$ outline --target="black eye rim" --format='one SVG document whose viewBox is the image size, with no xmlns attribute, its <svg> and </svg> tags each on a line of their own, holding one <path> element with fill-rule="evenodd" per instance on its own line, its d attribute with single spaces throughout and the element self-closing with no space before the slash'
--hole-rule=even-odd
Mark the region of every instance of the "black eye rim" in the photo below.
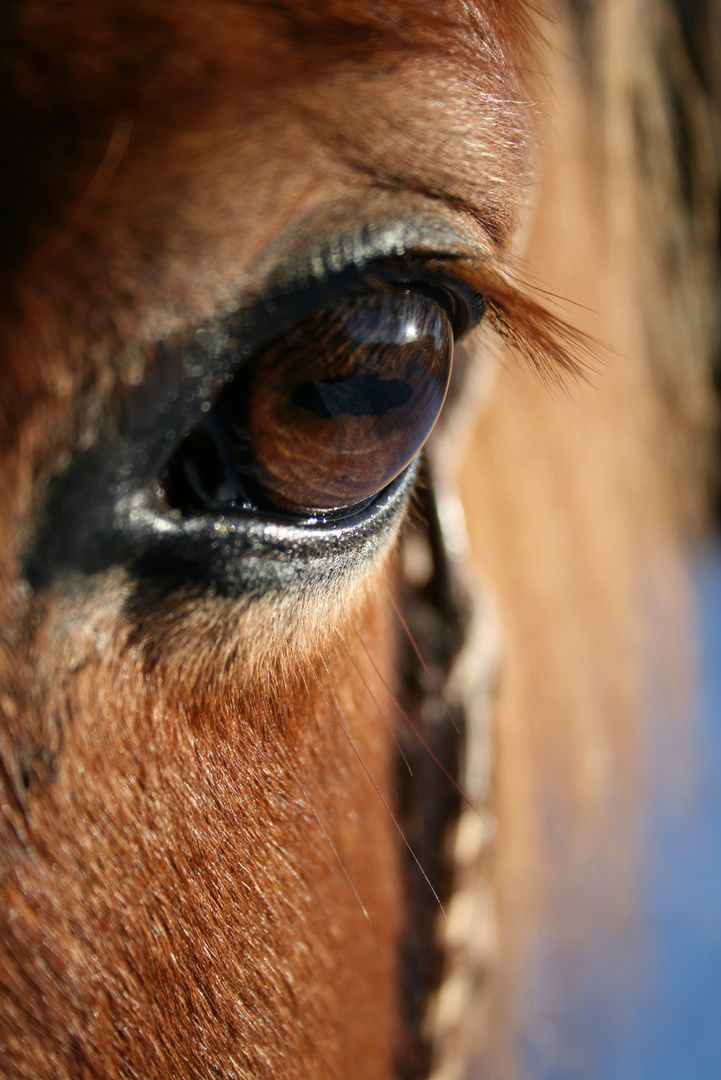
<svg viewBox="0 0 721 1080">
<path fill-rule="evenodd" d="M 34 530 L 23 549 L 24 576 L 33 588 L 43 588 L 72 571 L 90 575 L 118 566 L 130 566 L 152 589 L 157 578 L 168 581 L 167 592 L 191 581 L 225 595 L 262 594 L 265 588 L 291 591 L 321 578 L 335 580 L 364 563 L 401 521 L 412 491 L 422 451 L 395 480 L 352 514 L 329 520 L 306 521 L 292 516 L 261 514 L 236 515 L 230 527 L 219 515 L 208 514 L 182 520 L 158 498 L 158 475 L 184 436 L 193 429 L 234 370 L 282 329 L 291 327 L 328 297 L 348 291 L 381 287 L 422 288 L 451 307 L 457 340 L 481 321 L 485 308 L 484 298 L 451 275 L 452 256 L 376 258 L 316 281 L 286 282 L 263 297 L 251 299 L 231 311 L 155 344 L 155 361 L 144 382 L 127 393 L 118 427 L 86 450 L 75 452 L 68 466 L 50 481 Z M 227 361 L 227 342 L 232 334 L 244 342 L 241 357 Z M 242 333 L 250 321 L 256 324 L 251 334 Z"/>
<path fill-rule="evenodd" d="M 448 317 L 456 343 L 481 322 L 486 310 L 485 298 L 459 279 L 453 278 L 446 263 L 440 269 L 431 262 L 416 259 L 397 263 L 391 260 L 368 264 L 362 272 L 362 288 L 402 288 L 428 296 L 436 301 Z"/>
<path fill-rule="evenodd" d="M 459 260 L 458 256 L 428 256 L 405 254 L 368 259 L 361 265 L 351 265 L 310 278 L 306 275 L 290 276 L 260 296 L 250 296 L 242 307 L 234 309 L 227 321 L 238 324 L 240 332 L 249 323 L 256 338 L 253 352 L 283 332 L 290 330 L 316 309 L 323 307 L 332 299 L 353 293 L 399 288 L 420 292 L 435 299 L 446 313 L 450 321 L 456 343 L 481 322 L 486 312 L 486 298 L 452 273 L 452 265 Z"/>
<path fill-rule="evenodd" d="M 82 589 L 75 575 L 94 576 L 118 567 L 126 567 L 137 595 L 152 603 L 189 587 L 197 593 L 255 601 L 267 596 L 291 598 L 306 594 L 308 589 L 332 587 L 372 566 L 383 551 L 389 549 L 405 515 L 415 485 L 421 454 L 371 502 L 351 518 L 308 527 L 302 523 L 247 514 L 231 518 L 207 515 L 179 520 L 158 508 L 147 489 L 125 491 L 113 500 L 106 499 L 109 471 L 95 450 L 81 456 L 51 489 L 42 522 L 23 554 L 23 574 L 33 591 L 42 590 L 61 580 Z"/>
<path fill-rule="evenodd" d="M 431 298 L 448 318 L 455 344 L 480 323 L 485 313 L 485 298 L 451 273 L 453 258 L 396 255 L 366 261 L 361 267 L 349 266 L 310 283 L 306 278 L 289 278 L 253 305 L 244 305 L 229 321 L 234 330 L 250 329 L 255 340 L 252 346 L 244 344 L 241 356 L 237 356 L 224 377 L 230 381 L 280 336 L 293 330 L 315 311 L 329 305 L 334 299 L 384 291 L 403 291 Z M 211 518 L 225 513 L 303 525 L 308 528 L 340 524 L 367 510 L 384 490 L 380 488 L 374 495 L 359 502 L 328 511 L 310 511 L 296 514 L 267 505 L 254 505 L 252 497 L 243 508 L 197 506 L 189 518 L 206 515 Z M 194 423 L 186 425 L 181 438 L 174 442 L 158 466 L 157 476 L 167 478 L 170 464 L 187 438 L 202 428 L 204 419 L 197 417 Z M 203 408 L 212 412 L 224 389 L 222 384 L 203 401 Z M 158 493 L 169 511 L 174 505 L 165 496 L 166 483 L 163 479 L 158 486 Z"/>
<path fill-rule="evenodd" d="M 373 493 L 321 509 L 314 502 L 297 511 L 277 505 L 255 491 L 251 481 L 246 482 L 243 472 L 237 473 L 230 463 L 229 448 L 234 439 L 235 424 L 223 419 L 222 401 L 231 393 L 238 394 L 234 387 L 222 387 L 209 404 L 206 416 L 195 425 L 173 449 L 160 473 L 158 489 L 168 508 L 178 510 L 187 518 L 228 516 L 232 518 L 246 516 L 307 526 L 330 525 L 350 519 L 368 509 L 391 481 L 381 483 Z M 430 275 L 424 280 L 386 273 L 381 280 L 373 270 L 367 270 L 354 288 L 341 291 L 336 287 L 325 290 L 322 301 L 310 311 L 333 310 L 334 301 L 352 296 L 376 297 L 384 292 L 429 299 L 444 316 L 451 335 L 445 388 L 436 414 L 430 427 L 401 471 L 420 453 L 442 411 L 449 384 L 453 361 L 453 345 L 470 321 L 480 319 L 482 300 L 473 294 L 461 297 Z M 234 491 L 236 495 L 218 498 L 212 485 L 204 490 L 199 470 L 213 458 L 217 483 L 222 480 L 222 486 Z M 265 352 L 267 345 L 263 344 L 241 361 L 231 374 L 231 382 L 253 371 L 253 365 Z M 300 321 L 280 333 L 271 346 L 304 323 Z M 232 409 L 232 416 L 240 415 L 237 411 L 240 403 Z"/>
</svg>

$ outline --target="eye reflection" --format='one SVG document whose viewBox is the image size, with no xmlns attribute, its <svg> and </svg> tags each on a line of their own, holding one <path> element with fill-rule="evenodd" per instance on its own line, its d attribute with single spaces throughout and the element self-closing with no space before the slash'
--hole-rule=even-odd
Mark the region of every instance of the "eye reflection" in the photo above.
<svg viewBox="0 0 721 1080">
<path fill-rule="evenodd" d="M 166 469 L 165 490 L 171 504 L 187 511 L 267 509 L 304 516 L 349 510 L 371 499 L 403 471 L 429 436 L 442 407 L 450 375 L 454 336 L 446 311 L 435 298 L 407 287 L 353 294 L 337 297 L 253 357 L 223 392 L 203 424 L 186 439 Z"/>
</svg>

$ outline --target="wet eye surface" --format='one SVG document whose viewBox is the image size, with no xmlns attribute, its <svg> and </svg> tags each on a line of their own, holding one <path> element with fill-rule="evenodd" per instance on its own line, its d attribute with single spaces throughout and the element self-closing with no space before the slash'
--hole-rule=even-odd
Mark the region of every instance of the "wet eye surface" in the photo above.
<svg viewBox="0 0 721 1080">
<path fill-rule="evenodd" d="M 418 455 L 440 414 L 448 389 L 455 341 L 482 322 L 485 300 L 446 270 L 445 257 L 366 256 L 319 274 L 298 257 L 286 274 L 225 313 L 153 343 L 145 377 L 129 390 L 112 424 L 87 448 L 78 449 L 52 481 L 23 555 L 24 573 L 36 590 L 79 570 L 88 576 L 121 565 L 137 583 L 136 603 L 152 612 L 155 601 L 189 585 L 221 596 L 250 598 L 326 585 L 369 564 L 392 541 L 408 504 L 418 470 Z M 460 384 L 467 360 L 460 351 Z"/>
<path fill-rule="evenodd" d="M 305 320 L 259 351 L 235 374 L 198 427 L 186 437 L 164 469 L 161 481 L 168 503 L 186 515 L 263 510 L 300 517 L 342 517 L 371 500 L 405 469 L 426 441 L 441 411 L 451 372 L 454 333 L 442 290 L 398 286 L 373 292 L 359 291 L 330 299 Z"/>
</svg>

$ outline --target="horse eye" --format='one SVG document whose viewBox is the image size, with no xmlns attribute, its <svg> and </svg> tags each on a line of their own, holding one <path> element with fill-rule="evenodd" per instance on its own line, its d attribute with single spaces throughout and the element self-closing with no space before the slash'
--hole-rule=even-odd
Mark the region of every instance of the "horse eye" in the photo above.
<svg viewBox="0 0 721 1080">
<path fill-rule="evenodd" d="M 453 349 L 453 330 L 444 303 L 445 292 L 422 287 L 351 293 L 330 300 L 301 323 L 258 352 L 225 387 L 201 425 L 188 435 L 165 469 L 163 485 L 168 502 L 185 513 L 267 510 L 298 516 L 339 515 L 353 511 L 371 499 L 403 471 L 425 443 L 440 413 L 449 381 Z"/>
</svg>

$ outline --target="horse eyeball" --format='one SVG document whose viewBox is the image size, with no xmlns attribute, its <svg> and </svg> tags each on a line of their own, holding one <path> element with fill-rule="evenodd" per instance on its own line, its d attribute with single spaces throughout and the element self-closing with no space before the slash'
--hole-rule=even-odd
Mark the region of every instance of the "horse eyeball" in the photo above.
<svg viewBox="0 0 721 1080">
<path fill-rule="evenodd" d="M 303 516 L 345 510 L 365 503 L 401 473 L 425 443 L 441 411 L 450 378 L 454 334 L 444 307 L 433 297 L 406 287 L 376 292 L 357 292 L 331 299 L 306 320 L 256 354 L 221 394 L 205 424 L 205 435 L 190 437 L 175 469 L 202 481 L 206 508 L 259 507 Z"/>
</svg>

